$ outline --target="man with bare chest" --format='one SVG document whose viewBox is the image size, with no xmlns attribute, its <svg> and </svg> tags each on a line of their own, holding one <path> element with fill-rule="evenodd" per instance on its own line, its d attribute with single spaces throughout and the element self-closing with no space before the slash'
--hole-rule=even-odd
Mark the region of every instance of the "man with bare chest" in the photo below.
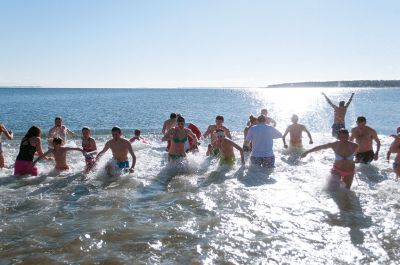
<svg viewBox="0 0 400 265">
<path fill-rule="evenodd" d="M 366 118 L 361 116 L 357 118 L 357 127 L 352 128 L 351 132 L 350 141 L 354 141 L 359 145 L 358 149 L 356 153 L 356 163 L 361 163 L 368 164 L 373 160 L 377 160 L 381 144 L 379 139 L 375 130 L 370 127 L 366 125 Z M 377 142 L 376 143 L 376 151 L 374 154 L 373 147 L 373 141 Z"/>
</svg>

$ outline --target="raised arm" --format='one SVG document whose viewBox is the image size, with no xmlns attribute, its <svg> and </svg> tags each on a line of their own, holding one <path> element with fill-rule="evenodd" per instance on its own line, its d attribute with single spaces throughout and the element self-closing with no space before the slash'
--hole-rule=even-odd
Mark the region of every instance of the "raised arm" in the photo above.
<svg viewBox="0 0 400 265">
<path fill-rule="evenodd" d="M 289 132 L 289 128 L 288 126 L 282 137 L 284 148 L 288 148 L 288 146 L 286 142 L 286 137 Z"/>
<path fill-rule="evenodd" d="M 322 96 L 323 95 L 330 106 L 336 109 L 337 108 L 339 108 L 337 106 L 333 104 L 331 100 L 328 98 L 324 92 L 322 92 Z"/>
<path fill-rule="evenodd" d="M 0 132 L 4 133 L 5 137 L 9 140 L 12 140 L 13 138 L 13 132 L 10 130 L 9 132 L 3 124 L 0 124 Z"/>
<path fill-rule="evenodd" d="M 303 131 L 306 132 L 307 136 L 308 134 L 309 140 L 309 144 L 313 144 L 313 142 L 311 134 L 304 125 L 303 127 Z"/>
<path fill-rule="evenodd" d="M 69 129 L 70 128 L 65 127 L 66 133 L 70 135 L 72 137 L 76 137 L 77 136 L 74 132 Z"/>
<path fill-rule="evenodd" d="M 134 170 L 136 163 L 136 157 L 133 150 L 132 146 L 129 143 L 128 148 L 128 150 L 132 157 L 132 164 L 130 169 L 129 170 L 132 174 L 134 171 Z"/>
<path fill-rule="evenodd" d="M 320 145 L 313 148 L 304 152 L 301 156 L 301 158 L 304 158 L 305 157 L 310 153 L 318 151 L 325 149 L 333 148 L 332 147 L 332 143 L 327 143 L 329 144 Z"/>
<path fill-rule="evenodd" d="M 345 106 L 347 108 L 350 104 L 352 100 L 355 93 L 352 93 L 348 101 Z"/>
</svg>

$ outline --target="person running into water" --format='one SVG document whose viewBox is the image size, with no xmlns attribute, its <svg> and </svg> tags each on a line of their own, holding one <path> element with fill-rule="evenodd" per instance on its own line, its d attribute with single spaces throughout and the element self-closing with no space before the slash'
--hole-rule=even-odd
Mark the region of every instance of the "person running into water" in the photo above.
<svg viewBox="0 0 400 265">
<path fill-rule="evenodd" d="M 215 131 L 219 129 L 225 130 L 224 131 L 227 138 L 232 139 L 230 132 L 230 130 L 224 126 L 224 117 L 219 115 L 217 117 L 216 115 L 215 125 L 209 125 L 207 130 L 206 131 L 203 135 L 204 138 L 207 138 L 210 134 L 211 136 L 211 142 L 216 141 Z"/>
<path fill-rule="evenodd" d="M 396 156 L 394 161 L 392 165 L 393 167 L 393 169 L 396 174 L 396 180 L 398 180 L 400 176 L 400 127 L 398 127 L 397 130 L 397 135 L 390 135 L 395 138 L 394 139 L 390 146 L 390 148 L 388 152 L 387 153 L 387 158 L 388 162 L 390 161 L 390 157 L 391 153 L 396 153 Z"/>
<path fill-rule="evenodd" d="M 196 146 L 198 141 L 196 135 L 189 129 L 184 127 L 185 125 L 185 119 L 180 116 L 177 119 L 177 126 L 172 128 L 166 133 L 162 139 L 162 141 L 171 141 L 171 145 L 168 151 L 168 158 L 169 162 L 179 162 L 186 157 L 185 144 L 188 140 L 188 136 L 191 136 L 193 138 Z"/>
<path fill-rule="evenodd" d="M 3 168 L 4 166 L 4 158 L 2 145 L 1 136 L 3 133 L 4 135 L 8 140 L 12 140 L 13 138 L 13 132 L 11 130 L 7 130 L 4 124 L 0 123 L 0 168 Z"/>
<path fill-rule="evenodd" d="M 44 155 L 38 157 L 33 163 L 33 165 L 34 165 L 39 161 L 46 157 L 46 156 L 51 154 L 54 156 L 55 164 L 55 169 L 58 171 L 65 171 L 69 170 L 70 167 L 67 163 L 66 156 L 67 152 L 72 151 L 81 151 L 84 156 L 85 154 L 84 150 L 80 148 L 64 147 L 62 146 L 63 142 L 61 138 L 54 138 L 52 143 L 54 148 L 49 150 L 43 154 Z"/>
<path fill-rule="evenodd" d="M 16 159 L 14 167 L 14 175 L 17 176 L 25 175 L 38 176 L 38 169 L 33 163 L 35 153 L 42 157 L 43 155 L 41 141 L 41 128 L 34 126 L 32 126 L 21 140 L 19 152 Z"/>
<path fill-rule="evenodd" d="M 139 129 L 135 129 L 134 132 L 134 137 L 132 137 L 129 141 L 129 142 L 134 143 L 136 141 L 142 142 L 146 144 L 149 144 L 149 142 L 145 139 L 142 137 L 141 136 L 141 131 Z"/>
<path fill-rule="evenodd" d="M 302 131 L 306 132 L 309 138 L 309 144 L 313 144 L 313 142 L 312 137 L 310 133 L 304 125 L 298 123 L 298 116 L 294 114 L 291 119 L 291 120 L 293 124 L 289 125 L 286 130 L 282 138 L 284 146 L 284 148 L 288 148 L 288 146 L 286 143 L 286 139 L 285 139 L 288 133 L 290 134 L 290 147 L 299 149 L 303 148 L 302 139 Z"/>
<path fill-rule="evenodd" d="M 126 139 L 122 137 L 122 130 L 118 127 L 113 127 L 111 131 L 112 133 L 112 139 L 108 141 L 101 152 L 99 152 L 96 158 L 96 161 L 106 152 L 111 149 L 113 157 L 106 165 L 106 169 L 108 177 L 114 177 L 120 175 L 124 171 L 128 171 L 133 174 L 136 163 L 136 157 L 133 150 L 130 142 Z M 128 154 L 130 152 L 132 159 L 132 164 L 129 168 Z"/>
<path fill-rule="evenodd" d="M 258 117 L 258 124 L 250 128 L 244 143 L 245 145 L 250 146 L 250 142 L 252 142 L 252 152 L 250 157 L 252 164 L 267 168 L 274 168 L 275 161 L 275 157 L 273 151 L 273 139 L 282 138 L 282 134 L 278 130 L 271 126 L 266 124 L 266 117 L 262 115 Z"/>
<path fill-rule="evenodd" d="M 327 97 L 325 93 L 322 93 L 328 103 L 334 110 L 334 122 L 332 126 L 332 136 L 337 138 L 338 134 L 338 132 L 341 128 L 345 128 L 345 117 L 347 110 L 348 107 L 353 99 L 354 93 L 351 94 L 351 96 L 346 104 L 345 105 L 345 101 L 340 101 L 338 106 L 332 103 L 332 101 Z"/>
<path fill-rule="evenodd" d="M 242 165 L 246 164 L 245 163 L 243 150 L 240 146 L 235 143 L 230 139 L 225 137 L 225 133 L 223 129 L 219 129 L 215 132 L 217 139 L 216 146 L 220 151 L 220 159 L 219 163 L 220 167 L 225 165 L 229 167 L 233 167 L 234 166 L 236 161 L 233 148 L 235 148 L 240 152 Z"/>
<path fill-rule="evenodd" d="M 89 172 L 94 165 L 95 163 L 95 155 L 97 154 L 97 150 L 96 141 L 91 136 L 91 132 L 90 128 L 86 127 L 85 127 L 83 128 L 82 129 L 82 148 L 85 152 L 86 173 L 87 172 Z"/>
<path fill-rule="evenodd" d="M 171 113 L 170 115 L 170 119 L 166 120 L 163 125 L 162 132 L 163 136 L 172 128 L 176 126 L 177 122 L 177 114 L 175 113 Z M 167 152 L 169 148 L 171 143 L 168 141 L 166 150 Z"/>
<path fill-rule="evenodd" d="M 359 146 L 356 156 L 356 163 L 360 163 L 367 164 L 373 160 L 377 160 L 381 144 L 379 139 L 375 130 L 370 127 L 366 125 L 366 118 L 362 116 L 357 118 L 357 127 L 353 128 L 352 127 L 350 139 L 352 142 L 354 139 Z M 373 139 L 376 143 L 376 151 L 374 154 L 373 147 Z"/>
<path fill-rule="evenodd" d="M 310 153 L 322 150 L 332 148 L 335 154 L 335 161 L 333 167 L 331 171 L 332 176 L 338 180 L 344 182 L 347 189 L 350 189 L 354 178 L 355 170 L 354 156 L 358 146 L 356 143 L 349 141 L 349 134 L 348 130 L 341 128 L 338 133 L 338 141 L 322 145 L 317 146 L 305 152 L 301 155 L 301 159 L 305 157 Z"/>
<path fill-rule="evenodd" d="M 61 117 L 56 117 L 55 120 L 55 124 L 49 131 L 47 136 L 48 148 L 51 149 L 53 148 L 53 139 L 56 138 L 61 138 L 63 142 L 62 144 L 65 144 L 66 142 L 66 138 L 68 134 L 72 136 L 75 136 L 75 133 L 74 133 L 65 126 L 63 125 L 63 121 Z"/>
<path fill-rule="evenodd" d="M 245 139 L 248 133 L 249 129 L 258 123 L 257 118 L 252 115 L 251 115 L 247 124 L 247 127 L 245 127 L 244 132 L 244 139 Z M 243 148 L 244 152 L 251 152 L 252 148 L 252 143 L 250 142 L 249 146 L 243 144 Z"/>
<path fill-rule="evenodd" d="M 274 127 L 276 127 L 276 121 L 272 118 L 268 116 L 268 110 L 266 109 L 262 109 L 261 111 L 261 115 L 265 117 L 266 119 L 266 124 L 271 125 Z"/>
</svg>

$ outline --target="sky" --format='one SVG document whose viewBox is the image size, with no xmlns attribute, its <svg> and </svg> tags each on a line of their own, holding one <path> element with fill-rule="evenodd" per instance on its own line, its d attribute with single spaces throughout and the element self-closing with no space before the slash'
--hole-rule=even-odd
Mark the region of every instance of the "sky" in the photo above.
<svg viewBox="0 0 400 265">
<path fill-rule="evenodd" d="M 351 80 L 368 79 L 400 79 L 400 1 L 353 0 L 291 0 L 140 0 L 0 0 L 0 86 L 89 87 L 246 87 L 260 87 L 276 83 L 308 81 Z"/>
</svg>

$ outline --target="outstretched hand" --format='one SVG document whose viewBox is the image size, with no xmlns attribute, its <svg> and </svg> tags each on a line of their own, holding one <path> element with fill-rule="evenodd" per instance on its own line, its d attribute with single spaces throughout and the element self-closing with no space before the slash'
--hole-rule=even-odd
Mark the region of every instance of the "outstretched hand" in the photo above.
<svg viewBox="0 0 400 265">
<path fill-rule="evenodd" d="M 310 139 L 309 144 L 313 144 L 313 141 L 311 140 Z"/>
<path fill-rule="evenodd" d="M 130 168 L 129 171 L 129 173 L 134 173 L 134 168 Z"/>
</svg>

